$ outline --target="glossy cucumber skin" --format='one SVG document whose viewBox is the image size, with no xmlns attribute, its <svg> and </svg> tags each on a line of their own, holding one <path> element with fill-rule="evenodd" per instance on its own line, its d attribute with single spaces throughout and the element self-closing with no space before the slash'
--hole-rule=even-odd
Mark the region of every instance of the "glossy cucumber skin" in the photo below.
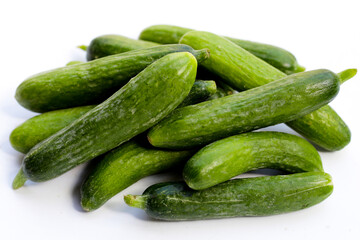
<svg viewBox="0 0 360 240">
<path fill-rule="evenodd" d="M 310 207 L 321 202 L 331 195 L 333 188 L 331 177 L 329 174 L 321 172 L 308 172 L 286 175 L 272 176 L 249 178 L 237 179 L 228 181 L 207 189 L 199 191 L 191 190 L 184 182 L 176 183 L 164 183 L 151 186 L 144 192 L 145 200 L 145 211 L 151 217 L 157 219 L 175 221 L 236 217 L 241 216 L 265 216 L 286 213 L 303 209 Z"/>
<path fill-rule="evenodd" d="M 151 175 L 179 166 L 191 157 L 194 151 L 171 151 L 159 149 L 156 149 L 151 146 L 139 143 L 138 141 L 131 140 L 108 153 L 100 157 L 99 161 L 84 181 L 80 189 L 81 197 L 81 206 L 86 211 L 92 211 L 99 208 L 111 198 L 126 188 L 145 177 Z"/>
<path fill-rule="evenodd" d="M 304 68 L 299 65 L 294 55 L 288 51 L 278 47 L 272 45 L 237 39 L 235 38 L 225 37 L 229 40 L 248 51 L 257 57 L 260 58 L 281 71 L 287 74 L 290 74 L 304 71 Z M 140 35 L 139 39 L 154 42 L 165 44 L 171 44 L 178 43 L 182 36 L 187 33 L 195 30 L 191 29 L 168 25 L 155 25 L 147 28 L 142 31 Z"/>
<path fill-rule="evenodd" d="M 14 149 L 23 153 L 27 153 L 30 149 L 40 142 L 49 137 L 58 131 L 67 126 L 87 112 L 95 107 L 95 105 L 88 106 L 82 106 L 73 108 L 50 111 L 39 115 L 29 119 L 13 130 L 10 136 L 10 142 Z M 185 106 L 201 102 L 213 95 L 217 88 L 214 81 L 209 81 L 197 80 L 192 87 L 189 94 L 178 107 Z"/>
<path fill-rule="evenodd" d="M 253 89 L 217 99 L 178 109 L 154 127 L 148 133 L 148 139 L 153 146 L 174 149 L 182 149 L 205 145 L 222 138 L 276 124 L 289 121 L 296 119 L 317 109 L 328 103 L 337 95 L 340 86 L 340 82 L 337 75 L 328 70 L 316 70 L 312 71 L 294 74 L 287 77 Z"/>
<path fill-rule="evenodd" d="M 96 104 L 100 103 L 105 100 L 118 90 L 124 85 L 133 77 L 153 62 L 168 54 L 176 52 L 190 52 L 198 57 L 199 62 L 208 57 L 208 53 L 203 51 L 194 51 L 190 46 L 175 44 L 177 45 L 170 45 L 153 47 L 110 56 L 95 60 L 90 62 L 68 66 L 52 70 L 35 75 L 29 78 L 19 85 L 16 91 L 16 99 L 21 105 L 30 110 L 37 112 L 44 112 L 59 109 L 69 108 L 78 106 Z"/>
<path fill-rule="evenodd" d="M 107 56 L 134 50 L 157 46 L 160 44 L 156 43 L 147 41 L 133 39 L 118 35 L 104 35 L 95 38 L 91 42 L 87 49 L 87 60 L 89 61 Z"/>
<path fill-rule="evenodd" d="M 95 107 L 95 105 L 91 105 L 89 106 L 84 106 L 67 109 L 57 110 L 45 113 L 42 114 L 29 119 L 19 126 L 13 130 L 10 136 L 10 142 L 14 149 L 23 153 L 27 153 L 30 149 L 40 142 L 49 137 L 55 133 L 68 125 L 74 121 L 87 112 Z"/>
<path fill-rule="evenodd" d="M 228 84 L 237 90 L 242 90 L 257 87 L 279 79 L 285 77 L 286 74 L 271 66 L 265 62 L 257 58 L 243 49 L 224 38 L 211 33 L 194 31 L 188 33 L 183 36 L 180 42 L 192 46 L 194 49 L 207 47 L 211 52 L 211 56 L 207 61 L 203 62 L 202 66 L 215 73 L 221 77 Z M 308 114 L 300 119 L 294 120 L 289 126 L 319 146 L 330 151 L 338 150 L 347 145 L 350 141 L 350 131 L 346 125 L 336 113 L 329 107 L 325 107 L 317 110 L 317 112 Z M 317 126 L 315 132 L 313 126 Z M 326 116 L 325 120 L 322 116 Z"/>
<path fill-rule="evenodd" d="M 150 65 L 135 77 L 130 80 L 127 84 L 108 99 L 88 112 L 68 126 L 59 131 L 36 146 L 24 157 L 23 168 L 26 177 L 35 182 L 48 180 L 58 176 L 78 165 L 94 158 L 116 147 L 153 126 L 179 105 L 188 94 L 195 80 L 197 64 L 195 57 L 191 53 L 184 52 L 167 55 Z"/>
<path fill-rule="evenodd" d="M 245 172 L 262 168 L 270 168 L 285 171 L 290 173 L 323 171 L 322 163 L 320 156 L 314 147 L 304 139 L 297 136 L 285 133 L 275 132 L 252 132 L 234 136 L 217 141 L 206 146 L 199 151 L 188 160 L 183 171 L 183 176 L 185 181 L 190 188 L 197 190 L 208 188 L 225 181 Z"/>
</svg>

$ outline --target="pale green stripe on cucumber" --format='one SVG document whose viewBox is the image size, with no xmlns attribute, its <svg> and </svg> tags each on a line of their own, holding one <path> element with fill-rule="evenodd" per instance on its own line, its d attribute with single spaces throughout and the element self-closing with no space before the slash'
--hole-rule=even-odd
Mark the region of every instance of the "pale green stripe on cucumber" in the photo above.
<svg viewBox="0 0 360 240">
<path fill-rule="evenodd" d="M 264 168 L 268 168 L 280 170 L 291 173 L 324 171 L 320 156 L 314 147 L 308 142 L 302 138 L 291 134 L 276 132 L 251 132 L 229 137 L 212 143 L 204 147 L 189 159 L 184 168 L 183 173 L 184 180 L 191 189 L 199 190 L 207 188 L 228 180 L 236 176 L 249 171 Z"/>
<path fill-rule="evenodd" d="M 40 73 L 29 78 L 22 82 L 16 91 L 16 98 L 19 103 L 26 108 L 32 111 L 39 112 L 44 112 L 53 110 L 100 103 L 109 97 L 150 64 L 168 54 L 176 52 L 189 52 L 196 56 L 199 62 L 209 57 L 208 50 L 195 51 L 190 47 L 185 45 L 175 44 L 174 45 L 158 46 L 145 49 L 137 50 L 101 58 L 90 62 L 68 66 Z"/>
<path fill-rule="evenodd" d="M 294 120 L 318 109 L 335 98 L 340 88 L 340 81 L 337 75 L 328 70 L 315 70 L 313 71 L 293 74 L 281 79 L 256 88 L 221 98 L 177 109 L 148 132 L 148 139 L 153 146 L 174 149 L 182 149 L 205 145 L 217 140 L 240 133 L 247 132 L 264 127 Z"/>
<path fill-rule="evenodd" d="M 286 74 L 273 67 L 230 41 L 224 38 L 208 32 L 193 31 L 184 35 L 180 41 L 180 43 L 186 44 L 191 46 L 195 49 L 207 47 L 211 52 L 211 57 L 201 65 L 218 75 L 228 84 L 237 90 L 244 90 L 257 87 L 282 78 L 286 77 Z M 289 126 L 317 145 L 327 150 L 333 151 L 341 149 L 347 145 L 350 141 L 351 137 L 350 131 L 341 118 L 329 107 L 316 110 L 320 112 L 311 113 L 299 119 L 293 121 Z M 348 70 L 346 74 L 341 74 L 341 77 L 348 78 L 355 74 L 354 70 Z M 317 125 L 316 134 L 309 126 Z M 320 116 L 327 116 L 325 119 Z"/>
<path fill-rule="evenodd" d="M 246 178 L 231 180 L 201 191 L 191 190 L 184 182 L 166 183 L 161 183 L 150 186 L 141 196 L 131 195 L 127 195 L 123 198 L 129 206 L 143 209 L 152 218 L 171 221 L 188 220 L 193 220 L 247 216 L 265 216 L 286 213 L 296 211 L 310 207 L 321 202 L 331 195 L 333 188 L 332 180 L 329 174 L 321 172 L 308 172 L 287 175 Z"/>
<path fill-rule="evenodd" d="M 34 182 L 45 181 L 54 178 L 62 174 L 78 165 L 88 161 L 118 146 L 153 126 L 178 106 L 186 97 L 195 81 L 197 62 L 194 56 L 187 52 L 180 52 L 166 55 L 146 68 L 108 99 L 85 114 L 74 122 L 32 148 L 23 160 L 23 169 L 26 177 Z"/>
<path fill-rule="evenodd" d="M 235 38 L 225 37 L 237 45 L 245 49 L 250 52 L 257 57 L 262 59 L 276 68 L 287 74 L 293 74 L 291 73 L 301 72 L 305 70 L 305 68 L 299 65 L 294 55 L 288 51 L 278 47 L 272 45 L 237 39 Z M 176 26 L 166 25 L 153 25 L 143 30 L 140 35 L 138 39 L 154 42 L 165 44 L 171 44 L 178 43 L 182 36 L 187 33 L 195 30 Z"/>
</svg>

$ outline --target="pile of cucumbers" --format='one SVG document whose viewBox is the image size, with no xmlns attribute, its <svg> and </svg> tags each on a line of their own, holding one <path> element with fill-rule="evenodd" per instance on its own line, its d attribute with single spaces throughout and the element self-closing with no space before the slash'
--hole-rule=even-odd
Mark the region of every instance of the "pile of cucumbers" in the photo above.
<svg viewBox="0 0 360 240">
<path fill-rule="evenodd" d="M 142 195 L 127 195 L 123 198 L 129 206 L 141 208 L 151 217 L 164 220 L 186 220 L 220 218 L 240 216 L 261 216 L 285 213 L 310 207 L 324 200 L 332 193 L 333 187 L 331 176 L 324 172 L 321 158 L 314 146 L 329 151 L 336 151 L 343 148 L 350 142 L 351 134 L 346 124 L 328 104 L 338 94 L 341 84 L 356 75 L 357 69 L 349 69 L 337 74 L 325 69 L 304 72 L 305 68 L 299 65 L 291 53 L 279 47 L 232 38 L 186 28 L 166 25 L 156 25 L 143 29 L 138 40 L 116 35 L 105 35 L 93 39 L 89 46 L 80 46 L 86 51 L 88 62 L 70 62 L 65 66 L 31 76 L 18 86 L 15 97 L 19 104 L 27 109 L 41 114 L 29 119 L 15 129 L 10 136 L 10 142 L 15 149 L 25 154 L 21 168 L 13 182 L 13 189 L 21 188 L 27 180 L 41 182 L 55 178 L 77 166 L 92 160 L 95 165 L 82 183 L 80 204 L 85 211 L 92 211 L 101 207 L 112 197 L 144 177 L 172 169 L 180 169 L 183 174 L 183 182 L 158 183 L 146 189 Z M 263 168 L 281 170 L 283 175 L 232 179 L 240 174 Z M 252 131 L 284 122 L 305 138 L 279 132 Z"/>
</svg>

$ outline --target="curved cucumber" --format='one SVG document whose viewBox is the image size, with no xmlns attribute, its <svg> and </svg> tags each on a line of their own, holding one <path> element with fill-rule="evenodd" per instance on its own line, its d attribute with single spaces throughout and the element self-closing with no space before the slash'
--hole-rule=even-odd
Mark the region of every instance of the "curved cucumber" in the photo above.
<svg viewBox="0 0 360 240">
<path fill-rule="evenodd" d="M 226 39 L 211 33 L 194 31 L 188 33 L 183 36 L 180 42 L 192 46 L 194 49 L 207 47 L 211 52 L 211 57 L 206 61 L 202 63 L 204 67 L 220 76 L 228 84 L 237 90 L 244 90 L 260 86 L 279 79 L 285 77 L 286 74 L 273 67 Z M 316 144 L 321 147 L 331 151 L 340 149 L 347 145 L 350 140 L 349 129 L 335 112 L 325 111 L 319 108 L 318 113 L 312 113 L 297 120 L 290 125 L 306 138 L 310 139 Z M 316 132 L 321 134 L 314 134 L 312 129 L 309 128 L 310 125 L 318 126 Z M 321 116 L 331 114 L 327 119 L 322 119 Z M 341 139 L 341 141 L 332 141 L 332 138 Z M 323 138 L 324 135 L 332 136 L 329 138 Z"/>
<path fill-rule="evenodd" d="M 179 165 L 189 159 L 193 153 L 193 151 L 171 151 L 156 149 L 134 141 L 130 141 L 122 145 L 103 156 L 83 183 L 80 190 L 81 194 L 81 205 L 84 210 L 88 211 L 92 211 L 100 207 L 111 198 L 126 188 L 144 177 L 164 171 L 168 169 Z"/>
<path fill-rule="evenodd" d="M 301 72 L 305 70 L 305 68 L 299 65 L 294 55 L 287 51 L 283 49 L 272 45 L 237 39 L 235 38 L 225 37 L 229 40 L 261 59 L 283 72 L 287 74 L 293 74 L 291 73 Z M 165 44 L 170 44 L 179 43 L 179 41 L 183 35 L 194 30 L 192 29 L 179 27 L 175 26 L 167 25 L 155 25 L 147 28 L 142 31 L 140 35 L 139 39 Z"/>
<path fill-rule="evenodd" d="M 198 51 L 194 51 L 190 46 L 176 44 L 176 45 L 159 46 L 106 57 L 85 63 L 68 66 L 52 70 L 35 75 L 29 78 L 19 85 L 16 91 L 16 99 L 21 105 L 30 110 L 37 112 L 42 112 L 79 106 L 100 103 L 117 91 L 133 77 L 153 62 L 168 54 L 176 52 L 189 52 L 193 54 L 197 57 L 198 61 L 202 61 L 208 57 L 208 53 L 206 50 Z"/>
<path fill-rule="evenodd" d="M 192 220 L 235 217 L 240 216 L 263 216 L 279 214 L 295 211 L 310 207 L 321 202 L 331 195 L 333 188 L 332 180 L 330 175 L 322 172 L 308 172 L 288 175 L 247 178 L 231 180 L 204 190 L 198 191 L 193 190 L 187 187 L 185 183 L 162 183 L 151 186 L 140 196 L 128 195 L 124 197 L 126 203 L 130 206 L 144 209 L 149 216 L 156 219 L 167 220 Z"/>
<path fill-rule="evenodd" d="M 223 139 L 208 145 L 199 151 L 187 162 L 183 171 L 183 177 L 188 186 L 193 189 L 198 190 L 207 188 L 228 180 L 242 173 L 261 168 L 269 168 L 286 171 L 291 173 L 302 172 L 310 172 L 323 171 L 322 163 L 320 156 L 314 147 L 307 141 L 299 137 L 289 134 L 277 132 L 251 132 Z"/>
<path fill-rule="evenodd" d="M 338 93 L 340 86 L 340 82 L 337 75 L 328 70 L 316 70 L 307 72 L 294 74 L 287 77 L 253 89 L 217 99 L 178 109 L 154 127 L 148 133 L 148 139 L 153 146 L 175 149 L 181 149 L 205 145 L 222 138 L 276 124 L 290 121 L 296 119 L 317 109 L 331 101 Z"/>
<path fill-rule="evenodd" d="M 25 157 L 23 163 L 23 169 L 26 177 L 33 181 L 45 181 L 56 177 L 80 164 L 90 160 L 116 147 L 148 129 L 167 115 L 181 103 L 188 94 L 195 80 L 197 64 L 195 57 L 191 53 L 183 52 L 167 55 L 150 65 L 135 77 L 130 80 L 127 84 L 108 99 L 85 114 L 80 118 L 34 147 Z"/>
<path fill-rule="evenodd" d="M 160 44 L 156 43 L 147 41 L 133 39 L 118 35 L 104 35 L 96 38 L 92 40 L 90 44 L 87 48 L 87 59 L 88 61 L 100 58 L 107 56 L 134 50 L 157 46 Z"/>
</svg>

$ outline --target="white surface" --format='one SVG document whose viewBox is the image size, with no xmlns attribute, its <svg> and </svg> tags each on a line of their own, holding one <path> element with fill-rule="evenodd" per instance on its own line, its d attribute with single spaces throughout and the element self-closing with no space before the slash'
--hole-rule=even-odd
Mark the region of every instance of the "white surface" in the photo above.
<svg viewBox="0 0 360 240">
<path fill-rule="evenodd" d="M 13 97 L 17 86 L 28 76 L 46 70 L 62 66 L 72 60 L 85 60 L 84 53 L 75 46 L 88 43 L 96 36 L 113 33 L 136 38 L 142 29 L 152 24 L 170 24 L 210 31 L 224 35 L 278 45 L 293 52 L 301 64 L 309 69 L 327 68 L 337 72 L 349 68 L 360 68 L 360 18 L 358 1 L 185 1 L 101 1 L 0 1 L 0 47 L 1 51 L 0 66 L 0 145 L 0 239 L 106 239 L 143 238 L 152 239 L 289 239 L 360 239 L 360 195 L 359 190 L 360 170 L 360 126 L 359 122 L 360 84 L 359 75 L 342 86 L 340 94 L 331 104 L 352 129 L 352 142 L 342 151 L 331 153 L 321 153 L 325 170 L 332 175 L 335 187 L 332 195 L 319 205 L 297 212 L 275 216 L 186 222 L 161 222 L 148 219 L 143 211 L 127 207 L 121 198 L 127 193 L 139 194 L 152 183 L 168 180 L 168 175 L 149 177 L 137 183 L 115 197 L 100 209 L 92 213 L 85 213 L 80 210 L 79 204 L 78 187 L 83 170 L 81 166 L 54 180 L 39 184 L 29 183 L 17 191 L 11 190 L 11 183 L 18 170 L 23 156 L 11 148 L 8 139 L 11 130 L 28 118 L 36 115 L 19 106 Z M 270 129 L 293 132 L 281 124 Z"/>
</svg>

